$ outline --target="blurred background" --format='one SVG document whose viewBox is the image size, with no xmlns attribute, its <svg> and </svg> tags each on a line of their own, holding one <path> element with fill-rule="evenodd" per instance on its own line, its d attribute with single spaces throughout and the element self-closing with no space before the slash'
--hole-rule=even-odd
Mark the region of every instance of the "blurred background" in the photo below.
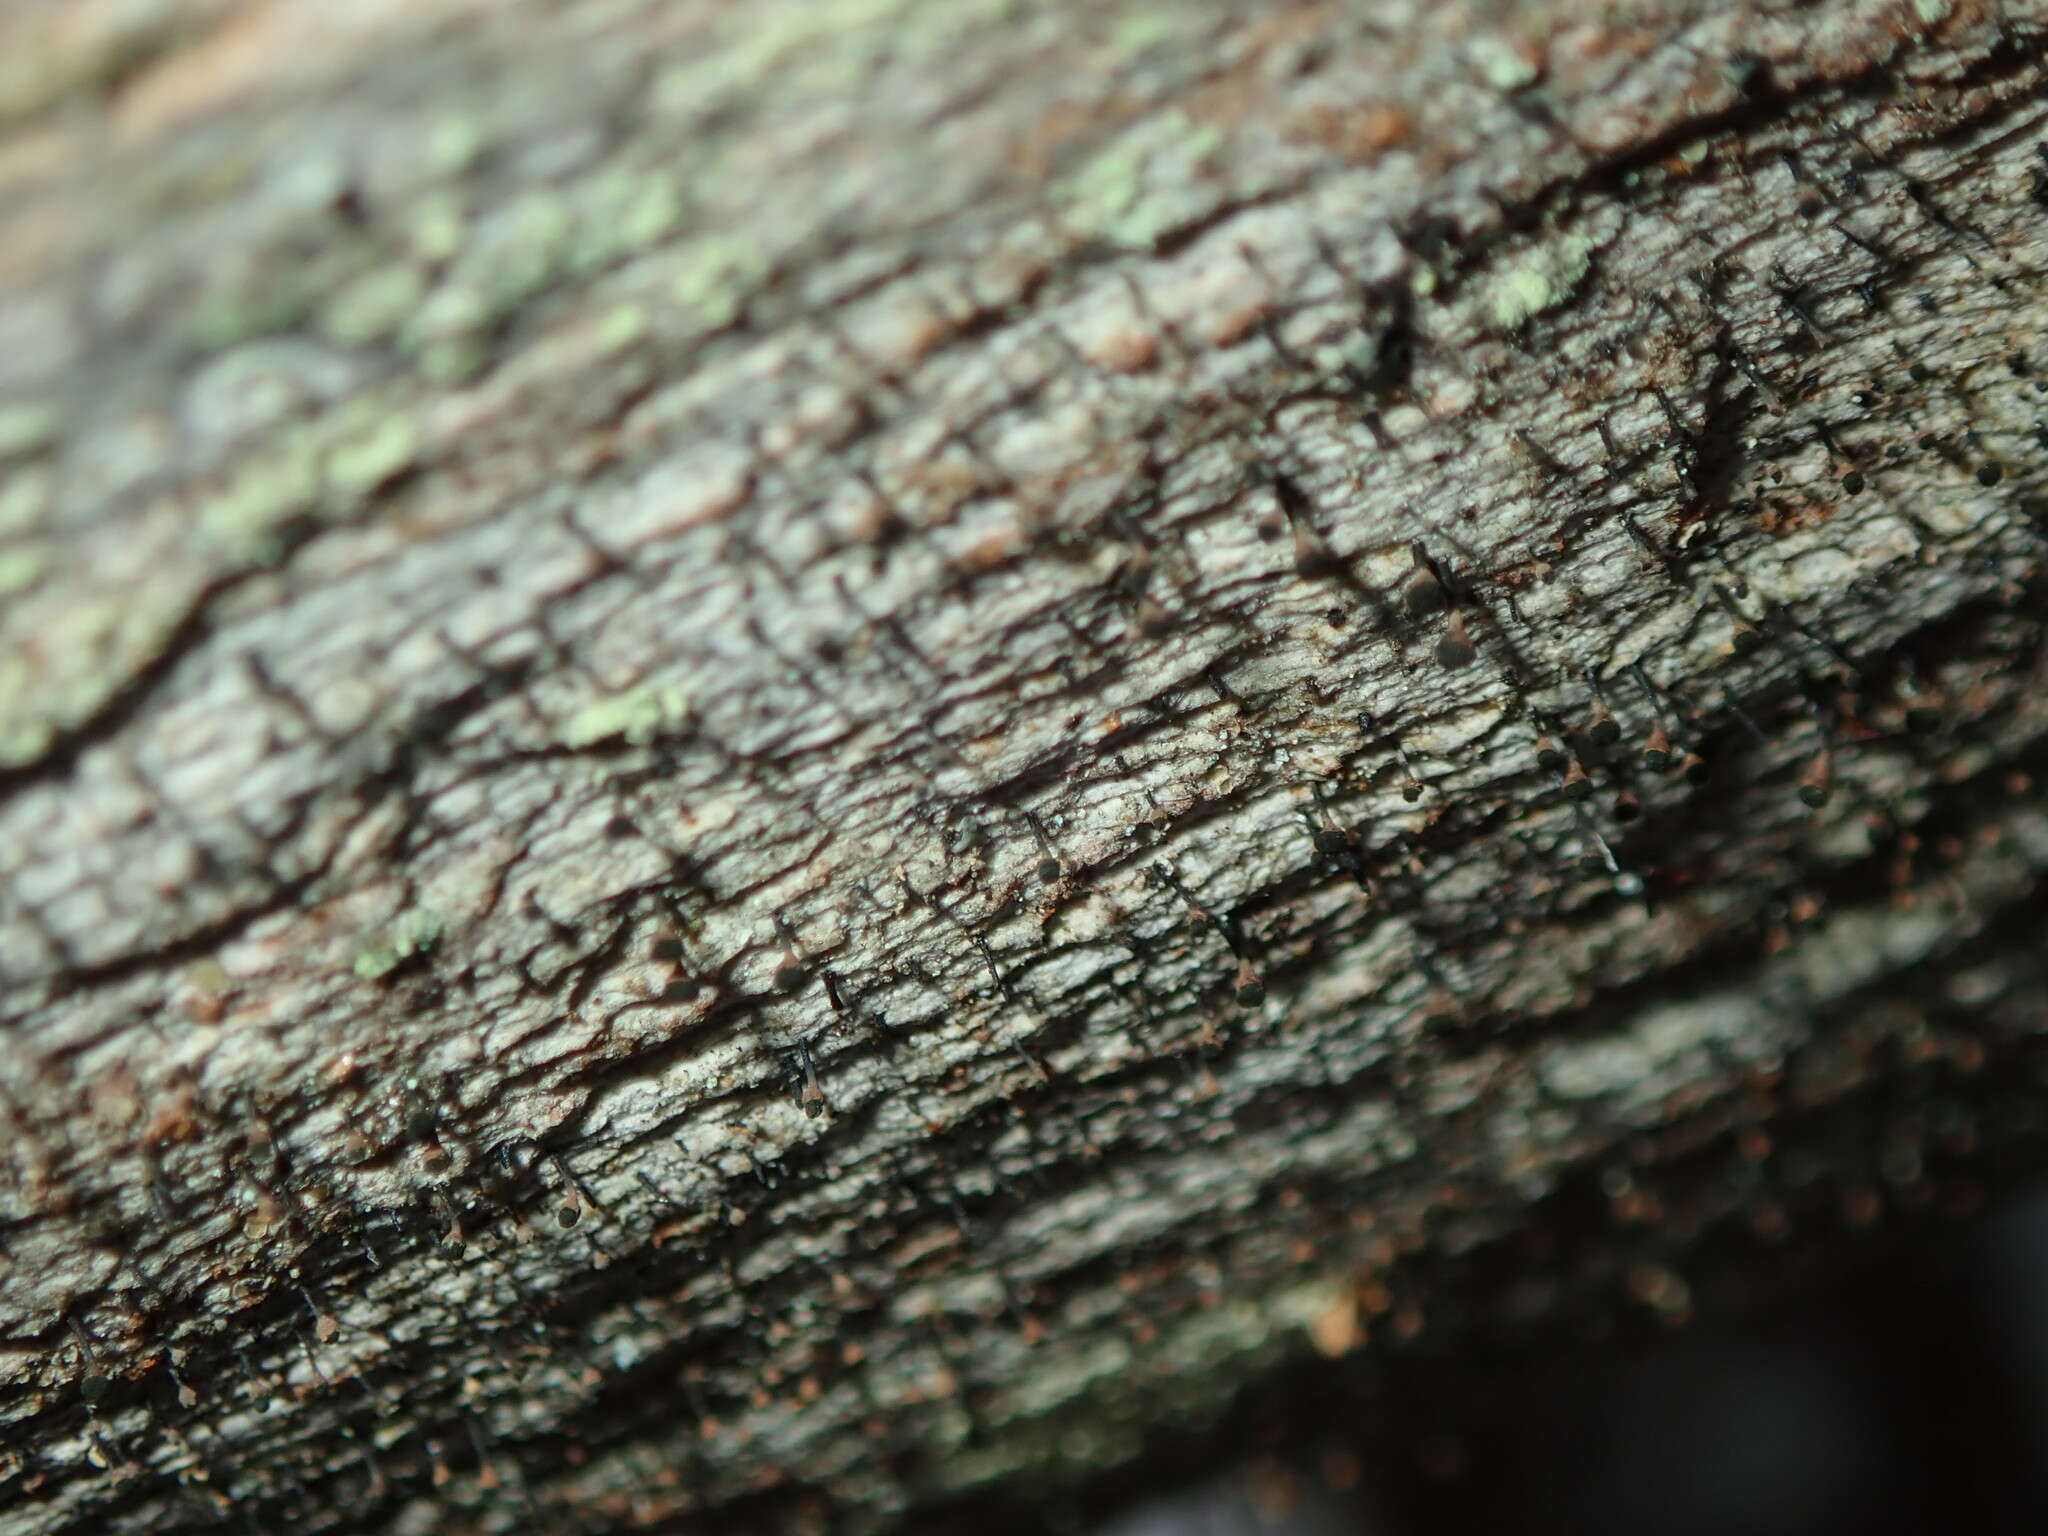
<svg viewBox="0 0 2048 1536">
<path fill-rule="evenodd" d="M 2048 1194 L 2035 1194 L 1848 1268 L 1796 1302 L 1740 1316 L 1717 1315 L 1665 1333 L 1494 1361 L 1417 1356 L 1397 1367 L 1398 1384 L 1363 1415 L 1325 1382 L 1307 1381 L 1296 1390 L 1332 1399 L 1289 1408 L 1288 1419 L 1332 1426 L 1315 1445 L 1265 1445 L 1248 1461 L 1208 1480 L 1184 1467 L 1183 1491 L 1076 1524 L 1100 1536 L 1417 1536 L 1476 1530 L 1582 1536 L 1836 1536 L 1889 1533 L 2048 1531 Z"/>
</svg>

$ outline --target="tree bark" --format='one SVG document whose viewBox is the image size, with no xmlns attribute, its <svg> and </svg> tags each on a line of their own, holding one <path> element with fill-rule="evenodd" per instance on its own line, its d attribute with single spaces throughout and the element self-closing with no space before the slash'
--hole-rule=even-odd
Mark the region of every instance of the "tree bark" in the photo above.
<svg viewBox="0 0 2048 1536">
<path fill-rule="evenodd" d="M 1595 1313 L 1686 1317 L 1721 1247 L 1948 1204 L 2041 1163 L 2038 890 L 2048 851 L 2040 610 L 2048 113 L 2039 7 L 1980 0 L 1379 5 L 878 0 L 162 4 L 19 7 L 0 28 L 0 1008 L 0 1531 L 878 1529 L 965 1496 L 1083 1480 L 1282 1361 Z"/>
</svg>

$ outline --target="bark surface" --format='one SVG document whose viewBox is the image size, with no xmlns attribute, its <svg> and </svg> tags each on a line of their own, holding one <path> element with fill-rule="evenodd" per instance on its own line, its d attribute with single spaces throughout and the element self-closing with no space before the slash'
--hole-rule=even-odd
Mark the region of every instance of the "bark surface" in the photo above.
<svg viewBox="0 0 2048 1536">
<path fill-rule="evenodd" d="M 2037 890 L 2047 857 L 2039 525 L 2048 478 L 2048 100 L 2040 7 L 1984 1 L 1020 4 L 1005 0 L 162 3 L 15 7 L 0 32 L 0 1531 L 875 1529 L 959 1495 L 1083 1479 L 1282 1360 L 1601 1311 L 1684 1317 L 1710 1245 L 1939 1205 L 2043 1162 Z"/>
</svg>

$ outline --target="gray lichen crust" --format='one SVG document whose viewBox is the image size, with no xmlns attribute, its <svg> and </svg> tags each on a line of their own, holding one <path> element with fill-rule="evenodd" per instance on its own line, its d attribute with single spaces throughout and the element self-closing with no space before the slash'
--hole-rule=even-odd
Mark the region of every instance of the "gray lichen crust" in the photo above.
<svg viewBox="0 0 2048 1536">
<path fill-rule="evenodd" d="M 1577 7 L 1198 3 L 1044 8 L 986 0 L 789 0 L 749 5 L 371 6 L 268 77 L 247 60 L 313 19 L 195 4 L 23 34 L 65 69 L 0 85 L 0 1212 L 0 1532 L 498 1530 L 875 1526 L 945 1495 L 1114 1463 L 1160 1415 L 1201 1411 L 1278 1359 L 1428 1324 L 1397 1270 L 1508 1237 L 1564 1178 L 1649 1154 L 1659 1133 L 1850 1096 L 1890 1050 L 1982 1068 L 1988 1031 L 2035 1011 L 2040 963 L 2009 931 L 2048 866 L 2039 566 L 2048 465 L 2048 91 L 2037 22 L 1973 0 Z M 1887 1142 L 1889 1195 L 1918 1200 L 1933 1115 Z M 1727 1207 L 1768 1223 L 1769 1147 Z M 1686 1284 L 1661 1258 L 1637 1298 L 1681 1315 Z"/>
</svg>

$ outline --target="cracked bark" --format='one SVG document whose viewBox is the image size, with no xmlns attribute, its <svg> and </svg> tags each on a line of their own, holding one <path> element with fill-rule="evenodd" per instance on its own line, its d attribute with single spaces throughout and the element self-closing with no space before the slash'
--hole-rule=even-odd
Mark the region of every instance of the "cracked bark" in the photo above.
<svg viewBox="0 0 2048 1536">
<path fill-rule="evenodd" d="M 0 908 L 6 1180 L 0 1184 L 0 1530 L 872 1529 L 967 1496 L 1083 1480 L 1310 1345 L 1375 1363 L 1411 1340 L 1692 1310 L 1726 1254 L 1771 1274 L 1774 1246 L 1948 1203 L 2042 1162 L 2035 899 L 2048 853 L 2039 621 L 2048 124 L 2036 7 L 1935 3 L 1380 6 L 886 3 L 252 6 L 19 9 L 0 72 Z"/>
</svg>

